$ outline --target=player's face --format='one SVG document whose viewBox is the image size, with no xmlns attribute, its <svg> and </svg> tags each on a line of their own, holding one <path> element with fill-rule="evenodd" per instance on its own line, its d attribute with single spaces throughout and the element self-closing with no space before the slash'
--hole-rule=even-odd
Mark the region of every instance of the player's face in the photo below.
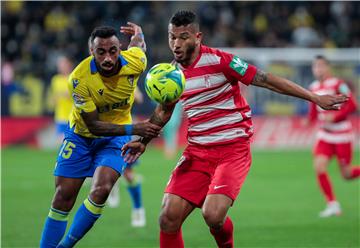
<svg viewBox="0 0 360 248">
<path fill-rule="evenodd" d="M 318 80 L 323 80 L 329 75 L 330 71 L 329 65 L 328 64 L 325 60 L 321 59 L 315 59 L 312 64 L 312 70 L 314 77 Z"/>
<path fill-rule="evenodd" d="M 96 63 L 98 67 L 105 76 L 110 75 L 117 73 L 118 65 L 119 64 L 118 59 L 119 54 L 120 50 L 120 43 L 117 37 L 113 36 L 109 38 L 104 38 L 96 37 L 93 42 L 92 46 L 90 49 L 91 53 L 95 58 Z"/>
<path fill-rule="evenodd" d="M 194 59 L 196 47 L 199 47 L 201 43 L 201 39 L 202 35 L 201 32 L 197 32 L 195 27 L 192 25 L 182 26 L 178 27 L 172 24 L 169 24 L 168 31 L 169 46 L 173 53 L 174 58 L 177 62 L 181 64 L 186 65 L 190 64 Z"/>
</svg>

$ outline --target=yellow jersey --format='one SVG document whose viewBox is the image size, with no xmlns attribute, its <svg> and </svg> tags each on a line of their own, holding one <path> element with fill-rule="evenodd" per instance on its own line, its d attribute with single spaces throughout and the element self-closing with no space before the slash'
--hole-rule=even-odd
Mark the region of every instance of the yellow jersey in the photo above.
<svg viewBox="0 0 360 248">
<path fill-rule="evenodd" d="M 121 65 L 121 69 L 116 75 L 109 77 L 101 76 L 96 67 L 94 56 L 91 56 L 83 60 L 74 70 L 69 77 L 68 86 L 73 99 L 74 107 L 70 115 L 69 124 L 71 128 L 73 128 L 75 133 L 85 137 L 95 138 L 99 137 L 90 133 L 80 114 L 83 112 L 92 112 L 97 110 L 101 121 L 109 122 L 115 124 L 131 124 L 132 120 L 131 115 L 131 108 L 134 101 L 134 93 L 137 86 L 137 82 L 141 74 L 146 69 L 147 61 L 145 53 L 139 47 L 132 47 L 127 50 L 121 51 L 118 58 Z"/>
<path fill-rule="evenodd" d="M 55 100 L 54 118 L 56 122 L 64 122 L 64 123 L 68 122 L 69 115 L 71 111 L 73 104 L 69 93 L 68 86 L 68 76 L 58 74 L 54 76 L 53 76 L 51 80 L 51 95 Z"/>
</svg>

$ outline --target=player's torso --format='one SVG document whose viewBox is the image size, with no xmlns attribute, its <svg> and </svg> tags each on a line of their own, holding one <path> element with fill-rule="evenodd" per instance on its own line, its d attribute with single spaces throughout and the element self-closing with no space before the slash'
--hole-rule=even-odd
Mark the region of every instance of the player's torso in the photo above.
<svg viewBox="0 0 360 248">
<path fill-rule="evenodd" d="M 327 115 L 333 115 L 338 111 L 334 110 L 325 110 L 318 106 L 316 106 L 318 114 L 317 118 L 319 122 L 319 129 L 317 133 L 317 139 L 319 139 L 329 143 L 347 143 L 352 141 L 353 137 L 352 126 L 350 121 L 346 119 L 341 121 L 335 122 L 331 122 L 325 121 Z M 340 94 L 339 89 L 340 85 L 344 82 L 341 79 L 333 77 L 327 79 L 322 82 L 316 81 L 311 84 L 310 90 L 314 93 L 318 95 L 333 95 Z"/>
<path fill-rule="evenodd" d="M 133 94 L 136 87 L 134 75 L 117 75 L 110 78 L 101 77 L 98 73 L 94 75 L 89 77 L 87 83 L 89 91 L 94 102 L 96 106 L 101 119 L 101 115 L 106 115 L 107 113 L 112 114 L 130 111 L 131 106 L 133 102 Z"/>
<path fill-rule="evenodd" d="M 80 81 L 83 85 L 81 86 L 86 88 L 91 98 L 91 100 L 95 105 L 99 118 L 99 120 L 116 124 L 128 124 L 132 122 L 131 115 L 131 109 L 134 99 L 134 93 L 140 73 L 136 73 L 126 66 L 122 66 L 118 74 L 111 77 L 107 77 L 101 76 L 97 69 L 93 58 L 89 57 L 79 65 L 75 72 L 72 75 L 72 81 L 70 87 L 76 88 Z M 90 137 L 96 137 L 90 133 L 80 115 L 80 110 L 75 108 L 74 108 L 71 115 L 70 122 L 71 127 L 75 127 L 75 132 L 83 136 Z"/>
<path fill-rule="evenodd" d="M 241 96 L 238 82 L 230 82 L 224 72 L 221 62 L 221 57 L 214 50 L 205 47 L 197 61 L 190 67 L 186 68 L 180 67 L 184 73 L 186 80 L 185 90 L 182 95 L 181 100 L 184 110 L 188 118 L 188 142 L 203 145 L 216 145 L 229 143 L 233 142 L 239 138 L 249 138 L 252 134 L 252 125 L 250 117 L 251 114 L 250 109 L 245 99 Z"/>
</svg>

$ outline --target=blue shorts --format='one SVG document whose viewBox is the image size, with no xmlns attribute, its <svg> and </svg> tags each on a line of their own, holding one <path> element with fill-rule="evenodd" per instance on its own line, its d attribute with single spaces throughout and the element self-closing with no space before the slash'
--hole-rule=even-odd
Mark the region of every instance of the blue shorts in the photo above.
<svg viewBox="0 0 360 248">
<path fill-rule="evenodd" d="M 77 178 L 92 177 L 95 171 L 98 166 L 104 166 L 111 167 L 120 174 L 122 174 L 124 170 L 128 165 L 123 159 L 121 155 L 121 149 L 123 145 L 130 141 L 131 137 L 129 136 L 117 136 L 98 138 L 88 138 L 75 134 L 73 130 L 67 129 L 65 132 L 64 140 L 59 152 L 54 172 L 54 176 L 59 176 L 73 178 Z"/>
</svg>

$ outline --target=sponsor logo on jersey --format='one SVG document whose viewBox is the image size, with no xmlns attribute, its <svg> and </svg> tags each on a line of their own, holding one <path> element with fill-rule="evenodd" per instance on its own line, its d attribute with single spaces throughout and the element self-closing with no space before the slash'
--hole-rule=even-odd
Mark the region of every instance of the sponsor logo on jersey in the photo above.
<svg viewBox="0 0 360 248">
<path fill-rule="evenodd" d="M 97 108 L 98 112 L 101 113 L 108 112 L 112 110 L 120 108 L 126 105 L 128 105 L 129 99 L 127 98 L 120 101 L 121 102 L 114 103 L 110 105 L 110 104 L 98 107 Z"/>
<path fill-rule="evenodd" d="M 238 73 L 243 76 L 244 76 L 247 70 L 248 66 L 248 64 L 240 59 L 240 58 L 236 56 L 235 55 L 229 65 L 232 69 L 233 69 Z"/>
<path fill-rule="evenodd" d="M 77 79 L 73 79 L 72 82 L 74 90 L 75 89 L 79 83 L 79 80 Z"/>
</svg>

